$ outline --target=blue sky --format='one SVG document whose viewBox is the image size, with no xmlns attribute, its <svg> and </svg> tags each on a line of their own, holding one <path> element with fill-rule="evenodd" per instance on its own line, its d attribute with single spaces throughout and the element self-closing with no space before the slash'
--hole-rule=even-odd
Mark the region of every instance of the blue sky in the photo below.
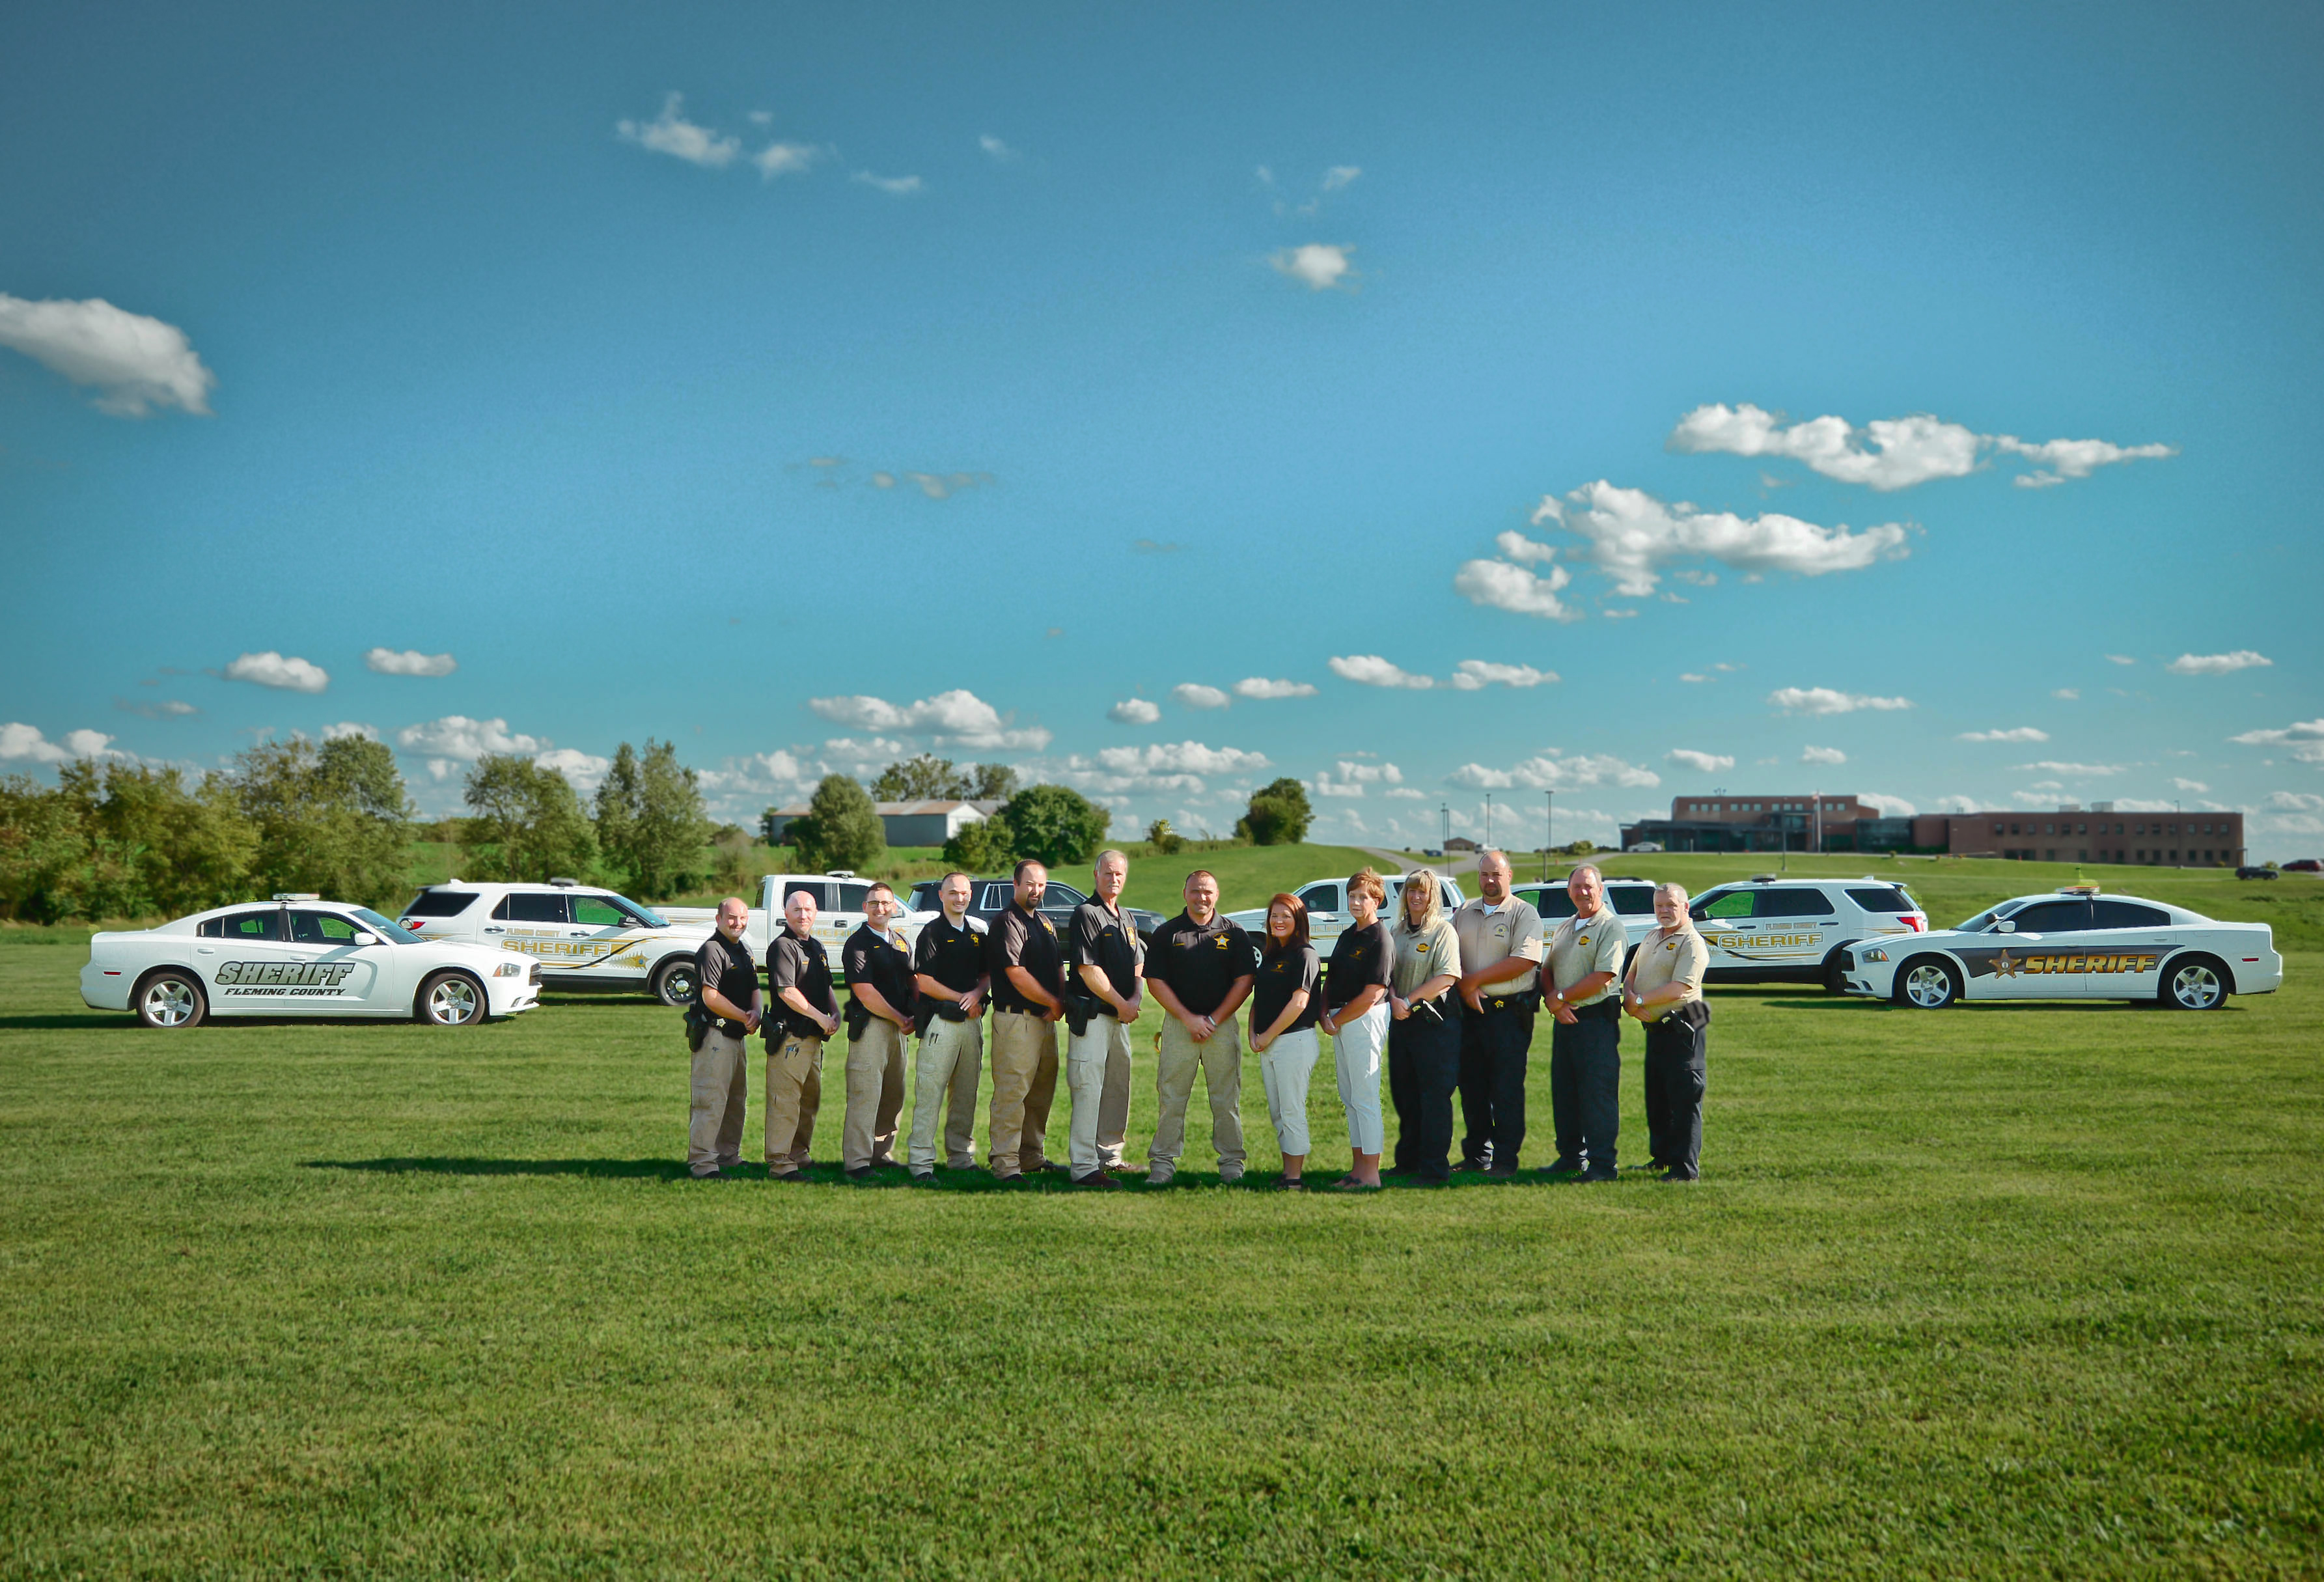
<svg viewBox="0 0 2324 1582">
<path fill-rule="evenodd" d="M 1320 837 L 1421 841 L 1514 802 L 1532 839 L 1554 789 L 1562 841 L 1698 791 L 1855 791 L 1917 810 L 2085 802 L 2246 809 L 2260 856 L 2324 849 L 2324 727 L 2304 474 L 2324 326 L 2319 14 L 2310 8 L 1652 8 L 1176 7 L 1137 16 L 1042 7 L 475 8 L 48 7 L 12 16 L 0 53 L 1 770 L 38 772 L 92 751 L 208 765 L 263 735 L 363 728 L 396 745 L 423 807 L 446 811 L 480 750 L 545 753 L 585 786 L 619 741 L 671 736 L 729 817 L 797 798 L 816 775 L 924 748 L 1081 785 L 1132 824 L 1226 830 L 1253 782 L 1295 773 L 1316 787 Z"/>
</svg>

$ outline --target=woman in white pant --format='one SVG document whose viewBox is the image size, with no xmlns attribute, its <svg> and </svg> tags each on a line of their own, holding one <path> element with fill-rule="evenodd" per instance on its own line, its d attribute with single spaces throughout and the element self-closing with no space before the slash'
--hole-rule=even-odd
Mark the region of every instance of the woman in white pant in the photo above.
<svg viewBox="0 0 2324 1582">
<path fill-rule="evenodd" d="M 1377 915 L 1387 896 L 1380 876 L 1368 866 L 1349 879 L 1347 902 L 1352 921 L 1335 944 L 1324 988 L 1327 1009 L 1318 1026 L 1334 1036 L 1338 1087 L 1347 1119 L 1353 1161 L 1351 1173 L 1334 1185 L 1338 1190 L 1366 1191 L 1380 1189 L 1379 1169 L 1385 1137 L 1379 1092 L 1383 1053 L 1389 1017 L 1386 997 L 1394 956 L 1388 930 Z"/>
<path fill-rule="evenodd" d="M 1277 1133 L 1283 1165 L 1280 1189 L 1304 1191 L 1303 1170 L 1310 1143 L 1306 1115 L 1309 1078 L 1321 1050 L 1315 1027 L 1319 1015 L 1320 960 L 1310 941 L 1305 906 L 1293 895 L 1277 893 L 1268 907 L 1264 948 L 1250 998 L 1250 1045 L 1259 1055 L 1270 1121 Z"/>
</svg>

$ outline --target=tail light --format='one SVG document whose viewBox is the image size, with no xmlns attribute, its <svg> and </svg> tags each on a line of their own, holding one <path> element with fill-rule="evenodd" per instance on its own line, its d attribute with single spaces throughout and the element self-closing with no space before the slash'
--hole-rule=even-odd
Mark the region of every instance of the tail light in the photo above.
<svg viewBox="0 0 2324 1582">
<path fill-rule="evenodd" d="M 1915 932 L 1925 931 L 1925 919 L 1918 914 L 1902 914 L 1902 920 L 1911 930 Z"/>
</svg>

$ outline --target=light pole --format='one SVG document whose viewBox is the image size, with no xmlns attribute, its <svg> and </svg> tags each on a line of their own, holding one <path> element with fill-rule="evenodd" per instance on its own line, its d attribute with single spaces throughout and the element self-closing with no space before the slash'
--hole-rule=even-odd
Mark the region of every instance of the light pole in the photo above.
<svg viewBox="0 0 2324 1582">
<path fill-rule="evenodd" d="M 1554 791 L 1545 791 L 1545 844 L 1542 866 L 1542 880 L 1545 884 L 1549 876 L 1550 852 L 1554 843 Z"/>
<path fill-rule="evenodd" d="M 1492 794 L 1488 792 L 1485 799 L 1484 837 L 1480 849 L 1490 848 L 1491 844 Z"/>
<path fill-rule="evenodd" d="M 1441 837 L 1440 850 L 1449 850 L 1450 828 L 1449 821 L 1449 803 L 1441 803 L 1440 810 L 1443 819 L 1443 832 Z"/>
</svg>

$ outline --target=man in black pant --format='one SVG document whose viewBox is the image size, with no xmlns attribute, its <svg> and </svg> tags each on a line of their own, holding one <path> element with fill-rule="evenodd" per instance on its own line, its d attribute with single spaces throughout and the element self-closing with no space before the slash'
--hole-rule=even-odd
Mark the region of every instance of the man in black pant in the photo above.
<svg viewBox="0 0 2324 1582">
<path fill-rule="evenodd" d="M 1582 1172 L 1584 1181 L 1616 1180 L 1618 1109 L 1620 1006 L 1613 987 L 1621 971 L 1628 932 L 1618 916 L 1606 905 L 1602 878 L 1596 866 L 1582 864 L 1569 874 L 1568 888 L 1577 913 L 1561 923 L 1549 938 L 1542 976 L 1547 1008 L 1554 1019 L 1552 1052 L 1553 1111 L 1557 1157 L 1547 1169 L 1552 1175 Z"/>
<path fill-rule="evenodd" d="M 1457 1170 L 1482 1170 L 1499 1180 L 1515 1177 L 1526 1130 L 1525 1083 L 1538 995 L 1535 979 L 1543 953 L 1541 918 L 1533 905 L 1511 894 L 1512 866 L 1505 854 L 1489 849 L 1480 854 L 1477 872 L 1481 898 L 1466 902 L 1452 917 L 1461 953 L 1460 995 L 1469 1011 L 1461 1022 L 1460 1095 L 1466 1133 Z"/>
<path fill-rule="evenodd" d="M 1652 1157 L 1648 1168 L 1664 1170 L 1661 1180 L 1684 1183 L 1697 1180 L 1701 1138 L 1701 1103 L 1706 1083 L 1706 1032 L 1710 1009 L 1700 994 L 1709 950 L 1688 914 L 1686 891 L 1674 883 L 1657 887 L 1655 902 L 1658 928 L 1642 941 L 1625 979 L 1624 1010 L 1646 1025 L 1646 1100 Z"/>
</svg>

